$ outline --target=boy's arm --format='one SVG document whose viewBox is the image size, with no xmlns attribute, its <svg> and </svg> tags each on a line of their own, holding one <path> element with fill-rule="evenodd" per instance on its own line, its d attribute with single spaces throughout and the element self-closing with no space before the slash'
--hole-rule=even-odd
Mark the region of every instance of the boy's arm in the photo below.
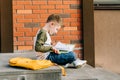
<svg viewBox="0 0 120 80">
<path fill-rule="evenodd" d="M 42 32 L 38 34 L 35 46 L 35 51 L 40 52 L 47 52 L 52 50 L 52 46 L 44 46 L 46 39 L 47 41 L 46 33 L 44 32 Z"/>
</svg>

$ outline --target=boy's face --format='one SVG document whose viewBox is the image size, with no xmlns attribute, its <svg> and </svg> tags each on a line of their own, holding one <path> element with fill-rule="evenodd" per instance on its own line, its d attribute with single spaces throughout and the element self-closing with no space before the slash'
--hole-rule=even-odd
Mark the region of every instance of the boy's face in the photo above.
<svg viewBox="0 0 120 80">
<path fill-rule="evenodd" d="M 50 27 L 49 34 L 52 35 L 56 35 L 59 30 L 61 27 L 59 23 L 52 22 L 50 23 Z"/>
</svg>

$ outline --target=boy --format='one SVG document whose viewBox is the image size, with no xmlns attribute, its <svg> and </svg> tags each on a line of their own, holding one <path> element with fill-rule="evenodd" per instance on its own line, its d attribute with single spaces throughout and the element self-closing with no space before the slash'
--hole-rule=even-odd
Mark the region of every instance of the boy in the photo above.
<svg viewBox="0 0 120 80">
<path fill-rule="evenodd" d="M 86 61 L 82 61 L 77 59 L 76 58 L 75 54 L 72 52 L 65 53 L 63 54 L 59 54 L 59 50 L 56 49 L 56 47 L 55 49 L 53 45 L 51 45 L 51 37 L 49 36 L 57 34 L 58 31 L 61 27 L 62 21 L 60 16 L 56 14 L 51 14 L 48 18 L 46 23 L 44 27 L 39 31 L 38 30 L 37 37 L 35 45 L 35 51 L 38 52 L 43 52 L 40 54 L 45 54 L 44 59 L 50 60 L 55 63 L 59 65 L 65 65 L 69 63 L 73 63 L 75 67 L 77 67 L 83 65 L 85 62 L 86 64 Z"/>
</svg>

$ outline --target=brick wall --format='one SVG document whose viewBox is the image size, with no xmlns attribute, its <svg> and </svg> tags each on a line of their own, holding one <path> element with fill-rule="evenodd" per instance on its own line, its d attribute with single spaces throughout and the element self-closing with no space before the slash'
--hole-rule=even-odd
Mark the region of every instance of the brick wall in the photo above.
<svg viewBox="0 0 120 80">
<path fill-rule="evenodd" d="M 60 14 L 63 19 L 63 20 L 65 27 L 60 30 L 57 35 L 57 36 L 52 37 L 53 40 L 60 41 L 66 43 L 71 43 L 76 44 L 76 47 L 80 47 L 81 45 L 80 40 L 81 42 L 81 1 L 79 0 L 13 0 L 13 17 L 14 27 L 13 25 L 14 34 L 13 32 L 14 38 L 14 50 L 33 50 L 33 38 L 35 35 L 38 29 L 43 27 L 45 23 L 47 16 L 53 13 L 57 13 Z M 76 53 L 81 53 L 80 50 L 77 50 Z M 80 56 L 80 55 L 81 54 L 77 55 Z"/>
</svg>

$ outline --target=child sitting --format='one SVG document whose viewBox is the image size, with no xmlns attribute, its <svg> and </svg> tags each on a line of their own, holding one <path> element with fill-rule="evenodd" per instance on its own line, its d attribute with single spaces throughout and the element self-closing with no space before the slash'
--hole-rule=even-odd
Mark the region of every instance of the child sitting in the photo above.
<svg viewBox="0 0 120 80">
<path fill-rule="evenodd" d="M 49 36 L 57 34 L 58 30 L 60 29 L 62 25 L 60 24 L 62 24 L 62 20 L 60 16 L 56 14 L 51 14 L 48 18 L 45 25 L 42 29 L 38 31 L 36 38 L 35 46 L 35 50 L 36 52 L 40 52 L 41 54 L 45 54 L 44 59 L 50 60 L 54 63 L 58 64 L 59 65 L 65 65 L 69 63 L 73 63 L 75 67 L 78 67 L 86 63 L 87 62 L 76 58 L 75 54 L 73 54 L 75 53 L 71 51 L 63 54 L 59 54 L 59 50 L 58 50 L 52 45 L 51 44 L 52 40 L 51 42 L 51 37 Z"/>
</svg>

